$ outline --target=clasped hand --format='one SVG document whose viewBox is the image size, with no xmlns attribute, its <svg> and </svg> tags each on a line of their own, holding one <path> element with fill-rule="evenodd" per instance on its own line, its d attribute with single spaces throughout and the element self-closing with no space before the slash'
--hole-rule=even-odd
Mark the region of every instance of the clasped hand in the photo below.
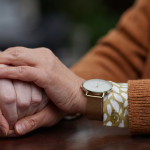
<svg viewBox="0 0 150 150">
<path fill-rule="evenodd" d="M 0 85 L 7 81 L 11 86 L 11 90 L 13 99 L 9 99 L 9 95 L 7 95 L 5 99 L 6 105 L 0 106 L 1 109 L 4 116 L 10 125 L 10 129 L 14 128 L 16 134 L 21 135 L 25 134 L 37 128 L 42 127 L 46 127 L 54 125 L 61 120 L 65 113 L 80 113 L 84 115 L 86 114 L 86 99 L 83 92 L 80 87 L 84 80 L 76 75 L 71 71 L 53 54 L 51 50 L 44 48 L 30 49 L 22 47 L 13 47 L 15 48 L 10 48 L 1 53 L 0 54 L 0 64 L 5 64 L 10 66 L 5 66 L 0 69 L 0 79 L 1 77 Z M 39 94 L 41 90 L 40 88 L 44 89 L 45 92 L 49 99 L 51 100 L 49 104 L 42 110 L 41 104 L 36 107 L 35 108 L 34 101 L 32 105 L 32 99 L 35 95 L 35 102 L 39 101 L 36 96 L 41 96 Z M 3 92 L 8 94 L 8 90 L 3 88 Z M 17 96 L 16 99 L 13 97 L 15 94 L 15 91 Z M 48 100 L 40 99 L 40 102 Z M 7 78 L 13 80 L 2 80 Z M 22 85 L 22 89 L 20 88 L 18 84 Z M 1 100 L 0 104 L 4 102 Z M 19 82 L 23 80 L 25 82 Z M 10 110 L 8 111 L 8 105 Z M 37 91 L 39 92 L 37 95 Z M 30 100 L 27 102 L 26 100 Z M 8 124 L 7 129 L 8 131 Z M 28 94 L 25 93 L 28 92 Z"/>
<path fill-rule="evenodd" d="M 0 136 L 2 137 L 9 136 L 7 137 L 13 136 L 17 136 L 14 131 L 14 126 L 18 120 L 19 120 L 25 117 L 25 116 L 29 116 L 42 110 L 47 104 L 49 100 L 49 99 L 43 90 L 37 86 L 32 82 L 25 82 L 17 80 L 4 79 L 0 79 Z M 0 65 L 0 67 L 3 67 L 7 65 L 5 65 Z"/>
</svg>

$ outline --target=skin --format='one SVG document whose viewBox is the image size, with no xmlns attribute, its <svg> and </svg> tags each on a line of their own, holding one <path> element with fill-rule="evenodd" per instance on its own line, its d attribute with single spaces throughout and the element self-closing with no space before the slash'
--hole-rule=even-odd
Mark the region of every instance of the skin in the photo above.
<svg viewBox="0 0 150 150">
<path fill-rule="evenodd" d="M 53 54 L 51 50 L 44 48 L 30 49 L 22 47 L 13 47 L 15 48 L 10 48 L 1 53 L 0 54 L 0 64 L 12 65 L 10 66 L 4 67 L 0 69 L 0 78 L 16 79 L 28 82 L 33 82 L 39 87 L 43 88 L 49 98 L 53 102 L 49 104 L 43 110 L 31 116 L 29 116 L 19 120 L 15 125 L 15 132 L 19 135 L 23 135 L 27 133 L 40 127 L 46 127 L 54 125 L 60 121 L 64 114 L 61 112 L 70 113 L 80 113 L 86 116 L 86 98 L 83 91 L 80 87 L 84 80 L 76 75 L 70 70 Z"/>
<path fill-rule="evenodd" d="M 49 101 L 49 99 L 45 93 L 45 92 L 41 91 L 43 90 L 34 84 L 35 83 L 29 82 L 25 82 L 17 80 L 1 79 L 0 80 L 0 126 L 0 137 L 9 136 L 14 136 L 15 134 L 14 130 L 14 126 L 17 121 L 17 120 L 21 119 L 26 116 L 32 115 L 37 112 L 41 111 L 47 104 Z M 0 67 L 4 67 L 7 65 L 0 65 Z"/>
</svg>

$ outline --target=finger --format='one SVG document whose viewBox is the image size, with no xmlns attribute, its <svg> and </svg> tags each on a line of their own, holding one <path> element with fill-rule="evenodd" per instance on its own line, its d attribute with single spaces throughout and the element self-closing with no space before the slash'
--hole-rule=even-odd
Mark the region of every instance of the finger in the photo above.
<svg viewBox="0 0 150 150">
<path fill-rule="evenodd" d="M 32 131 L 38 128 L 43 127 L 53 126 L 54 125 L 60 121 L 64 115 L 64 113 L 55 106 L 55 105 L 51 103 L 49 104 L 41 111 L 31 116 L 26 117 L 18 121 L 15 125 L 15 132 L 19 135 L 23 135 Z"/>
<path fill-rule="evenodd" d="M 29 108 L 31 101 L 31 87 L 29 82 L 25 82 L 17 80 L 13 80 L 14 87 L 16 92 L 17 105 L 18 119 L 19 119 L 23 118 L 26 114 Z"/>
<path fill-rule="evenodd" d="M 10 129 L 13 129 L 14 124 L 16 123 L 18 118 L 16 104 L 16 95 L 13 84 L 12 84 L 11 80 L 5 79 L 0 79 L 0 107 L 4 116 L 8 122 L 8 123 L 10 127 Z"/>
<path fill-rule="evenodd" d="M 9 48 L 3 52 L 0 53 L 0 63 L 5 64 L 10 64 L 15 66 L 17 65 L 21 66 L 28 65 L 33 66 L 37 64 L 38 60 L 37 61 L 35 54 L 37 53 L 35 53 L 35 49 L 31 49 L 23 47 L 11 47 L 13 48 Z M 33 54 L 34 52 L 34 55 L 31 54 Z"/>
<path fill-rule="evenodd" d="M 9 138 L 14 137 L 12 138 L 16 137 L 20 137 L 20 135 L 16 134 L 14 130 L 9 130 L 7 134 L 7 136 L 1 136 L 1 133 L 0 136 L 2 138 Z"/>
<path fill-rule="evenodd" d="M 37 86 L 32 82 L 31 85 L 31 101 L 30 106 L 27 112 L 26 116 L 28 116 L 32 115 L 36 112 L 39 107 L 40 103 L 41 105 L 42 99 L 42 89 L 41 88 Z"/>
<path fill-rule="evenodd" d="M 8 135 L 9 129 L 9 125 L 2 113 L 1 109 L 0 111 L 0 137 L 6 137 Z"/>
<path fill-rule="evenodd" d="M 32 67 L 26 66 L 20 66 L 18 67 L 6 67 L 0 68 L 0 78 L 18 79 L 19 80 L 24 81 L 33 82 L 37 85 L 42 88 L 46 88 L 45 85 L 47 84 L 44 84 L 48 81 L 46 81 L 47 77 L 47 75 L 40 69 Z"/>
<path fill-rule="evenodd" d="M 49 101 L 49 98 L 46 94 L 44 90 L 43 89 L 42 96 L 42 101 L 38 108 L 36 112 L 38 112 L 45 108 Z"/>
<path fill-rule="evenodd" d="M 41 74 L 38 69 L 32 67 L 26 66 L 20 66 L 18 67 L 4 67 L 0 68 L 0 78 L 3 78 L 16 79 L 24 81 L 33 81 L 37 79 L 38 78 L 38 74 Z"/>
<path fill-rule="evenodd" d="M 0 82 L 1 81 L 0 85 L 1 89 L 2 89 L 6 92 L 7 92 L 13 96 L 12 98 L 11 96 L 12 100 L 14 96 L 15 99 L 16 97 L 15 92 L 14 94 L 15 91 L 12 85 L 13 85 L 11 80 L 2 80 L 1 78 Z M 1 105 L 3 105 L 3 102 L 7 103 L 5 102 L 8 102 L 4 100 L 7 100 L 9 99 L 5 98 L 9 96 L 5 95 L 6 94 L 2 92 L 4 91 L 1 91 L 0 98 L 0 100 L 3 100 L 3 101 L 0 102 L 2 102 Z M 17 110 L 16 112 L 16 105 L 15 107 L 16 104 L 17 103 L 13 104 L 11 105 L 13 105 L 12 109 L 14 110 L 12 113 L 12 118 L 14 116 L 13 113 L 15 113 L 15 115 L 18 115 L 16 114 Z M 5 113 L 9 110 L 6 110 L 7 108 L 8 107 L 4 108 L 6 107 L 2 108 L 3 110 L 4 115 L 7 117 L 7 120 L 8 118 L 7 115 L 9 116 L 10 114 Z M 13 122 L 11 120 L 12 120 L 11 117 L 9 122 L 9 119 L 8 122 L 11 123 L 12 122 L 12 125 L 10 123 L 10 127 L 12 129 L 14 125 L 15 121 L 15 120 Z M 8 65 L 0 64 L 0 67 L 5 67 Z M 0 109 L 0 115 L 2 113 Z M 5 91 L 5 89 L 7 90 L 9 91 Z M 10 93 L 14 93 L 13 95 Z M 16 117 L 18 117 L 16 119 L 19 117 L 17 116 Z M 9 86 L 10 85 L 12 86 Z M 14 118 L 15 119 L 15 116 Z M 6 129 L 7 131 L 7 128 Z"/>
</svg>

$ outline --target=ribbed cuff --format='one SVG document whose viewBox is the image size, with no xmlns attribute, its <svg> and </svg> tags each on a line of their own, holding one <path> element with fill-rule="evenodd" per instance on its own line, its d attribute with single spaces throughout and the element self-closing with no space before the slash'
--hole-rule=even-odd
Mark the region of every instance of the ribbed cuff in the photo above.
<svg viewBox="0 0 150 150">
<path fill-rule="evenodd" d="M 129 116 L 129 128 L 131 133 L 139 133 L 150 134 L 150 81 L 149 79 L 145 79 L 143 80 L 132 80 L 128 81 L 128 100 L 129 106 L 128 104 Z"/>
</svg>

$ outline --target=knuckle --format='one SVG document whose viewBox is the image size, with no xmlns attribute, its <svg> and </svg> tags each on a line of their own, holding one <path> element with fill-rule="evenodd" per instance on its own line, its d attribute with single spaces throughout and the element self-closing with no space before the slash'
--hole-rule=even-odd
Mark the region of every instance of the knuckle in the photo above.
<svg viewBox="0 0 150 150">
<path fill-rule="evenodd" d="M 17 107 L 22 110 L 27 109 L 30 105 L 30 103 L 26 101 L 20 101 L 22 102 L 18 102 Z"/>
<path fill-rule="evenodd" d="M 5 95 L 2 97 L 2 101 L 6 104 L 12 104 L 16 102 L 16 100 L 15 96 L 9 95 Z"/>
<path fill-rule="evenodd" d="M 7 50 L 14 58 L 18 58 L 23 51 L 21 47 L 14 47 L 12 48 L 8 48 Z"/>
<path fill-rule="evenodd" d="M 33 97 L 31 103 L 34 104 L 40 104 L 42 100 L 42 98 L 40 97 Z"/>
<path fill-rule="evenodd" d="M 11 73 L 11 72 L 9 68 L 7 66 L 4 71 L 5 71 L 6 75 L 12 74 Z"/>
<path fill-rule="evenodd" d="M 25 74 L 27 71 L 27 67 L 25 66 L 20 66 L 19 68 L 18 66 L 18 71 L 20 75 Z"/>
<path fill-rule="evenodd" d="M 29 117 L 30 118 L 26 118 L 26 121 L 29 126 L 31 130 L 35 129 L 37 122 L 37 120 L 33 119 Z"/>
</svg>

